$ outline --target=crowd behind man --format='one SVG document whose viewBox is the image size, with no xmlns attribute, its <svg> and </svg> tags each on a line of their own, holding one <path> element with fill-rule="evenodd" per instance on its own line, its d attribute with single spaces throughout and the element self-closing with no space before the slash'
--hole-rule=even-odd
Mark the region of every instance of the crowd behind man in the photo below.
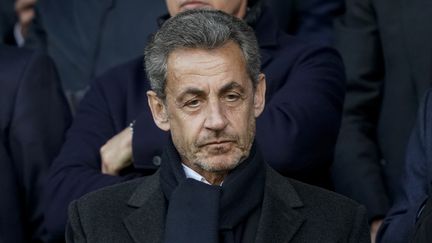
<svg viewBox="0 0 432 243">
<path fill-rule="evenodd" d="M 3 85 L 16 84 L 17 91 L 2 88 L 2 104 L 1 159 L 7 196 L 0 206 L 4 209 L 0 223 L 0 241 L 55 242 L 63 240 L 69 203 L 96 189 L 152 174 L 161 167 L 163 150 L 169 143 L 169 133 L 162 131 L 154 124 L 146 93 L 151 87 L 145 72 L 143 51 L 152 34 L 172 16 L 191 8 L 209 8 L 218 9 L 242 19 L 254 29 L 259 44 L 262 67 L 267 81 L 266 108 L 257 120 L 257 143 L 262 149 L 264 160 L 284 176 L 336 191 L 366 206 L 368 212 L 372 242 L 406 242 L 413 237 L 416 221 L 418 229 L 427 228 L 428 196 L 429 174 L 427 169 L 419 170 L 417 164 L 429 169 L 427 156 L 418 156 L 420 148 L 427 150 L 427 138 L 422 138 L 425 129 L 416 128 L 407 151 L 408 139 L 417 117 L 416 111 L 432 81 L 432 31 L 424 24 L 430 20 L 431 2 L 420 0 L 400 3 L 351 0 L 342 1 L 210 0 L 198 2 L 171 0 L 146 3 L 138 1 L 10 0 L 1 2 L 0 19 L 1 42 L 12 45 L 25 45 L 37 52 L 0 47 L 0 77 Z M 75 117 L 64 142 L 64 133 L 70 122 L 70 108 Z M 14 224 L 15 234 L 5 222 L 10 216 Z M 21 93 L 29 83 L 31 95 Z M 19 202 L 20 207 L 11 210 L 12 202 Z M 331 47 L 332 42 L 342 57 Z M 63 90 L 58 89 L 60 80 Z M 338 19 L 334 16 L 344 12 Z"/>
</svg>

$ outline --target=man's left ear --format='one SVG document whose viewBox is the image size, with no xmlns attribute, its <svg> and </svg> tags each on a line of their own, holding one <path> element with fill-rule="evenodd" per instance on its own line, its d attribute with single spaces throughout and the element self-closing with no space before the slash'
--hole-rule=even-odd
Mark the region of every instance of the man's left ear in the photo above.
<svg viewBox="0 0 432 243">
<path fill-rule="evenodd" d="M 256 119 L 263 111 L 265 106 L 265 102 L 266 84 L 265 75 L 262 73 L 260 73 L 258 77 L 258 82 L 255 89 L 254 100 L 254 111 Z"/>
</svg>

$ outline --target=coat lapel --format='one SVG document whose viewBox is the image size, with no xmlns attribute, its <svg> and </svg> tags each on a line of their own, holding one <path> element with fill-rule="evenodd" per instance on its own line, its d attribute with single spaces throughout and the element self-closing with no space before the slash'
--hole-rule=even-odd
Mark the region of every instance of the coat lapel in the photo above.
<svg viewBox="0 0 432 243">
<path fill-rule="evenodd" d="M 296 191 L 286 178 L 280 175 L 268 166 L 267 167 L 265 191 L 261 213 L 261 217 L 259 222 L 256 239 L 256 243 L 277 242 L 289 242 L 304 223 L 305 218 L 295 210 L 304 206 Z M 136 209 L 124 219 L 124 223 L 130 235 L 135 242 L 162 242 L 165 224 L 166 210 L 166 202 L 159 183 L 159 173 L 156 173 L 143 182 L 136 190 L 128 202 L 129 206 Z"/>
<path fill-rule="evenodd" d="M 289 242 L 301 227 L 305 219 L 296 209 L 303 207 L 303 204 L 294 188 L 287 179 L 277 173 L 267 165 L 266 182 L 265 191 L 260 221 L 258 228 L 256 240 L 257 243 L 276 242 Z"/>
<path fill-rule="evenodd" d="M 165 224 L 166 204 L 165 199 L 159 184 L 159 172 L 150 177 L 140 185 L 130 199 L 128 203 L 129 206 L 137 209 L 124 219 L 124 224 L 133 240 L 137 243 L 142 242 L 162 242 Z"/>
</svg>

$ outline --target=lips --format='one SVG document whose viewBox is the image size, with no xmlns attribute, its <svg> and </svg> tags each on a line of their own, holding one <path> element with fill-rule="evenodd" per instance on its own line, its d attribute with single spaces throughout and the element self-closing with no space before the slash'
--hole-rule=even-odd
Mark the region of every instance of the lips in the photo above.
<svg viewBox="0 0 432 243">
<path fill-rule="evenodd" d="M 204 2 L 198 1 L 186 1 L 180 5 L 180 9 L 183 10 L 193 9 L 202 8 L 207 8 L 211 7 L 211 6 Z"/>
<path fill-rule="evenodd" d="M 223 140 L 219 141 L 213 141 L 207 142 L 200 144 L 199 148 L 200 147 L 215 145 L 217 146 L 219 145 L 223 145 L 234 142 L 235 141 L 229 140 Z"/>
</svg>

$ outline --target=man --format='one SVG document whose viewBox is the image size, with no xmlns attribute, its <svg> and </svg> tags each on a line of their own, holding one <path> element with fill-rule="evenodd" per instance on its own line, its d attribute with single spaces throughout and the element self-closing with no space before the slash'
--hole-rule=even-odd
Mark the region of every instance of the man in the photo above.
<svg viewBox="0 0 432 243">
<path fill-rule="evenodd" d="M 354 199 L 367 207 L 372 225 L 372 232 L 376 232 L 400 187 L 399 180 L 402 175 L 406 147 L 415 119 L 418 106 L 424 93 L 432 83 L 432 29 L 423 24 L 432 21 L 432 2 L 427 0 L 398 1 L 388 0 L 377 1 L 369 0 L 348 0 L 346 5 L 347 9 L 345 16 L 336 24 L 337 44 L 345 63 L 347 72 L 347 93 L 341 129 L 336 147 L 333 178 L 335 191 Z"/>
<path fill-rule="evenodd" d="M 254 29 L 260 46 L 262 69 L 266 74 L 267 85 L 266 94 L 266 109 L 257 121 L 257 142 L 263 150 L 264 159 L 275 169 L 284 175 L 291 176 L 308 183 L 330 188 L 329 169 L 339 125 L 345 88 L 343 66 L 339 56 L 333 49 L 310 45 L 278 30 L 271 13 L 266 7 L 257 6 L 245 9 L 245 0 L 232 0 L 228 1 L 210 0 L 200 5 L 182 5 L 182 1 L 168 0 L 167 5 L 172 17 L 188 8 L 209 8 L 218 9 L 247 20 Z M 59 237 L 63 237 L 67 214 L 67 207 L 71 201 L 102 187 L 131 179 L 142 174 L 147 175 L 155 172 L 160 167 L 162 149 L 168 143 L 169 134 L 157 128 L 154 124 L 144 91 L 150 89 L 150 83 L 145 75 L 143 65 L 144 56 L 114 68 L 95 80 L 79 109 L 61 152 L 51 168 L 47 203 L 46 217 L 50 232 Z M 129 126 L 133 122 L 133 136 Z"/>
<path fill-rule="evenodd" d="M 154 175 L 104 189 L 90 194 L 70 205 L 70 218 L 66 238 L 68 242 L 267 242 L 369 242 L 365 209 L 350 200 L 323 190 L 284 178 L 266 165 L 262 159 L 257 145 L 253 143 L 255 134 L 255 120 L 264 110 L 266 86 L 264 74 L 260 73 L 259 51 L 253 30 L 240 20 L 222 12 L 199 10 L 190 10 L 182 13 L 166 21 L 147 47 L 145 65 L 152 89 L 147 92 L 148 101 L 155 124 L 161 129 L 170 132 L 172 142 L 164 152 L 161 169 Z"/>
<path fill-rule="evenodd" d="M 0 45 L 0 189 L 1 194 L 0 201 L 0 242 L 44 242 L 43 213 L 44 204 L 42 200 L 43 188 L 49 166 L 58 152 L 63 141 L 65 131 L 69 125 L 71 118 L 65 97 L 62 92 L 58 76 L 51 59 L 43 55 L 27 50 L 8 47 Z"/>
<path fill-rule="evenodd" d="M 399 178 L 399 182 L 400 187 L 395 195 L 395 200 L 379 231 L 377 238 L 377 242 L 399 243 L 408 242 L 412 239 L 415 228 L 416 221 L 423 216 L 427 215 L 428 209 L 424 205 L 426 200 L 431 197 L 432 187 L 432 162 L 430 153 L 432 146 L 432 132 L 431 128 L 432 114 L 432 91 L 429 90 L 419 108 L 416 125 L 411 135 L 407 149 L 407 154 L 404 166 L 404 174 Z M 423 233 L 430 232 L 431 225 L 424 224 Z M 413 242 L 421 242 L 419 238 Z"/>
</svg>

